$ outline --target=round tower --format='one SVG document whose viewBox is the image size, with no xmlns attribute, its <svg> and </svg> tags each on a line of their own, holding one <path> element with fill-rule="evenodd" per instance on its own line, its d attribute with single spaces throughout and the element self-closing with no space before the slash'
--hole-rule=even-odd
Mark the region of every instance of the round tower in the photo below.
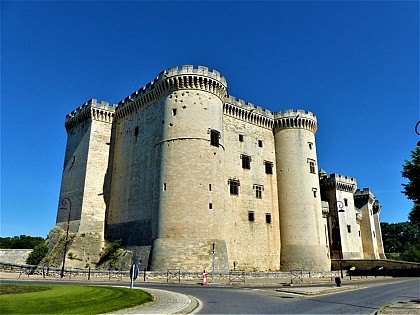
<svg viewBox="0 0 420 315">
<path fill-rule="evenodd" d="M 294 270 L 329 271 L 331 267 L 327 249 L 328 245 L 326 234 L 323 230 L 322 211 L 318 173 L 318 167 L 315 140 L 315 135 L 317 128 L 316 116 L 310 112 L 288 110 L 283 113 L 275 113 L 275 122 L 274 131 L 276 154 L 276 164 L 278 188 L 281 246 L 281 271 Z"/>
<path fill-rule="evenodd" d="M 184 270 L 208 270 L 212 268 L 213 249 L 215 257 L 215 269 L 220 270 L 228 269 L 226 245 L 221 236 L 221 225 L 224 209 L 223 194 L 224 182 L 223 169 L 224 157 L 223 124 L 222 119 L 226 90 L 226 81 L 216 70 L 209 71 L 207 67 L 200 66 L 196 69 L 191 66 L 184 66 L 180 69 L 174 67 L 165 72 L 162 84 L 166 92 L 161 95 L 160 104 L 162 117 L 161 124 L 161 140 L 154 145 L 157 167 L 159 171 L 155 191 L 159 191 L 157 211 L 157 235 L 153 243 L 150 266 L 151 270 L 161 270 L 182 268 Z"/>
</svg>

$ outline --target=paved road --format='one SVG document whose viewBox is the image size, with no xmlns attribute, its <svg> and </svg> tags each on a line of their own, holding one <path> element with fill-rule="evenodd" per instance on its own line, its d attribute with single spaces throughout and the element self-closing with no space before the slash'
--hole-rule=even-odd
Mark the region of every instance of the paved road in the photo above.
<svg viewBox="0 0 420 315">
<path fill-rule="evenodd" d="M 143 287 L 155 287 L 191 295 L 198 298 L 202 303 L 202 308 L 195 313 L 202 314 L 218 314 L 222 313 L 239 314 L 351 314 L 373 314 L 384 305 L 395 303 L 402 300 L 420 299 L 420 281 L 416 279 L 389 279 L 384 282 L 360 283 L 358 290 L 344 291 L 333 294 L 314 296 L 304 296 L 290 293 L 278 292 L 273 288 L 241 288 L 219 287 L 193 287 L 187 286 L 147 284 Z"/>
</svg>

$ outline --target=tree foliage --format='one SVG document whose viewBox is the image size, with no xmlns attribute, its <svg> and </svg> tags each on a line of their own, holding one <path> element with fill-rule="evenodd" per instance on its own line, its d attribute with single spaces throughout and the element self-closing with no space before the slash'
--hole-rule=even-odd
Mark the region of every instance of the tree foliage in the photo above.
<svg viewBox="0 0 420 315">
<path fill-rule="evenodd" d="M 404 188 L 402 192 L 406 195 L 408 199 L 412 200 L 414 202 L 414 206 L 409 214 L 409 218 L 410 222 L 420 228 L 420 146 L 417 146 L 416 149 L 411 152 L 411 156 L 412 160 L 406 160 L 403 166 L 402 176 L 409 180 L 408 184 L 402 184 Z"/>
<path fill-rule="evenodd" d="M 48 251 L 48 247 L 44 242 L 36 245 L 32 252 L 28 255 L 28 257 L 26 261 L 27 264 L 34 265 L 38 265 L 41 261 L 46 255 Z"/>
<path fill-rule="evenodd" d="M 409 250 L 415 244 L 419 243 L 419 231 L 416 226 L 409 222 L 391 223 L 381 222 L 382 241 L 383 239 L 385 253 L 403 253 Z"/>
<path fill-rule="evenodd" d="M 111 266 L 115 267 L 116 263 L 121 255 L 121 253 L 120 249 L 122 245 L 122 240 L 120 239 L 118 240 L 113 241 L 115 242 L 108 243 L 104 250 L 102 252 L 98 262 L 96 264 L 98 267 L 107 261 L 109 261 Z"/>
<path fill-rule="evenodd" d="M 41 237 L 35 237 L 24 235 L 19 235 L 21 236 L 7 237 L 0 237 L 0 248 L 3 249 L 34 249 L 38 244 L 46 242 L 45 241 L 45 239 Z"/>
</svg>

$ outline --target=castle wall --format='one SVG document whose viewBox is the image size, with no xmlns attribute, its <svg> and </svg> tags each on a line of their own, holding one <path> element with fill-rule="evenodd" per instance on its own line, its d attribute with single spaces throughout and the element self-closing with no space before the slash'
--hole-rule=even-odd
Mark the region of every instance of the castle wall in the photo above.
<svg viewBox="0 0 420 315">
<path fill-rule="evenodd" d="M 276 162 L 278 185 L 278 194 L 280 218 L 281 248 L 281 270 L 306 269 L 310 270 L 325 271 L 330 270 L 330 263 L 327 253 L 327 246 L 324 235 L 319 182 L 317 171 L 318 167 L 315 142 L 316 120 L 312 113 L 287 111 L 283 114 L 277 114 L 274 132 L 276 152 Z"/>
<path fill-rule="evenodd" d="M 374 218 L 373 211 L 374 197 L 371 191 L 366 188 L 362 191 L 358 189 L 354 195 L 356 207 L 359 208 L 362 215 L 362 218 L 360 226 L 361 230 L 361 235 L 363 247 L 363 259 L 379 259 L 378 246 L 376 238 L 378 237 L 375 228 Z"/>
<path fill-rule="evenodd" d="M 274 140 L 272 130 L 257 123 L 251 123 L 249 119 L 241 119 L 226 112 L 224 116 L 224 136 L 226 148 L 225 157 L 225 174 L 224 183 L 227 184 L 224 190 L 224 198 L 225 202 L 224 215 L 226 222 L 224 232 L 224 237 L 227 241 L 230 265 L 231 270 L 235 261 L 236 268 L 250 270 L 280 270 L 280 240 L 277 195 L 277 178 L 274 167 L 275 161 L 275 155 Z M 231 194 L 228 183 L 229 179 L 238 179 L 240 184 L 238 196 Z M 243 169 L 241 155 L 251 156 L 250 169 Z M 266 174 L 265 162 L 273 163 L 272 174 Z M 261 189 L 261 198 L 257 197 L 257 184 Z M 252 222 L 249 216 L 250 211 L 254 217 Z M 238 135 L 242 136 L 241 142 Z"/>
</svg>

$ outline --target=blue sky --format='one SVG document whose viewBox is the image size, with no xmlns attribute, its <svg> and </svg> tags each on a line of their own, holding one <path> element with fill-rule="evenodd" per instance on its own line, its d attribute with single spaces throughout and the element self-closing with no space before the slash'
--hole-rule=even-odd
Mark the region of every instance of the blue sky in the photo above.
<svg viewBox="0 0 420 315">
<path fill-rule="evenodd" d="M 337 173 L 357 178 L 359 188 L 370 187 L 382 205 L 381 220 L 385 222 L 405 222 L 412 205 L 401 192 L 402 166 L 419 139 L 414 130 L 419 114 L 419 2 L 329 2 L 139 2 L 83 1 L 13 2 L 1 1 L 1 237 L 25 234 L 45 237 L 55 224 L 66 139 L 64 124 L 65 115 L 91 98 L 116 103 L 153 79 L 162 70 L 181 64 L 204 65 L 221 72 L 226 78 L 232 95 L 273 111 L 298 108 L 313 111 L 318 117 L 317 149 L 319 165 L 329 173 Z"/>
</svg>

